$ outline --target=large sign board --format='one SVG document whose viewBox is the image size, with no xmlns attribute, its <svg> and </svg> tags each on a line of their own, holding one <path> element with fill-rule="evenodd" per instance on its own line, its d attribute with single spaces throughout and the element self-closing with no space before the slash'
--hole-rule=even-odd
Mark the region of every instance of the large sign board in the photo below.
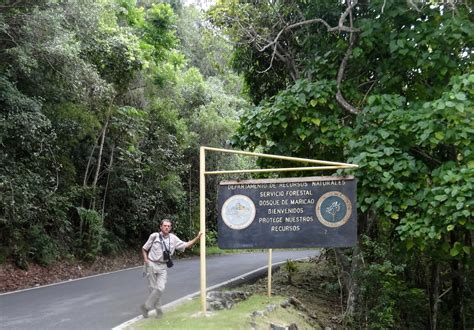
<svg viewBox="0 0 474 330">
<path fill-rule="evenodd" d="M 288 248 L 311 247 L 345 247 L 357 245 L 357 224 L 356 181 L 353 176 L 336 177 L 328 176 L 326 177 L 314 177 L 275 179 L 231 181 L 222 181 L 219 186 L 218 201 L 218 244 L 220 248 Z"/>
</svg>

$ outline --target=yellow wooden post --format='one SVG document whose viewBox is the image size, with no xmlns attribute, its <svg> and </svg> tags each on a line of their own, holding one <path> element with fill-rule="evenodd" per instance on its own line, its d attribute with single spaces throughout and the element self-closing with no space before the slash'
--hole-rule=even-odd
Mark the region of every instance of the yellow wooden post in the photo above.
<svg viewBox="0 0 474 330">
<path fill-rule="evenodd" d="M 272 249 L 269 249 L 268 252 L 269 253 L 268 256 L 268 297 L 271 297 L 272 281 Z"/>
<path fill-rule="evenodd" d="M 206 229 L 205 216 L 206 212 L 205 197 L 205 147 L 200 147 L 200 231 L 202 234 L 200 242 L 200 286 L 201 290 L 200 294 L 201 302 L 201 308 L 203 313 L 206 313 L 207 309 L 206 304 L 206 240 L 205 233 Z"/>
</svg>

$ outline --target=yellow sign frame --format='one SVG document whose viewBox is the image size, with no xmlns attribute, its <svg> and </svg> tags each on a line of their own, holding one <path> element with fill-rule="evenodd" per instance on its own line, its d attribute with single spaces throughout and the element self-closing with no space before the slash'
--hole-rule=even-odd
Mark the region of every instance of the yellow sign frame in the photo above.
<svg viewBox="0 0 474 330">
<path fill-rule="evenodd" d="M 202 234 L 200 242 L 200 288 L 201 310 L 205 314 L 207 310 L 206 301 L 206 238 L 205 234 L 206 228 L 205 216 L 206 212 L 205 199 L 205 179 L 206 175 L 232 174 L 251 173 L 277 172 L 298 171 L 330 170 L 337 169 L 357 168 L 359 165 L 345 163 L 301 158 L 259 153 L 226 149 L 201 146 L 200 149 L 200 231 Z M 261 169 L 237 170 L 211 171 L 206 171 L 206 164 L 205 159 L 207 151 L 226 153 L 283 160 L 308 163 L 321 165 L 322 166 L 283 168 Z M 269 248 L 268 275 L 268 296 L 271 296 L 271 278 L 272 250 Z"/>
</svg>

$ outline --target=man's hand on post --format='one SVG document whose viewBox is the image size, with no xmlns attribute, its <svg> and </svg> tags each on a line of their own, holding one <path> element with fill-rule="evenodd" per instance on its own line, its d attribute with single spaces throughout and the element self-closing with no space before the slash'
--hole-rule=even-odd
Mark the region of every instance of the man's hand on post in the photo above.
<svg viewBox="0 0 474 330">
<path fill-rule="evenodd" d="M 190 248 L 199 240 L 200 240 L 201 237 L 203 233 L 201 232 L 199 232 L 196 237 L 195 237 L 190 241 L 186 243 L 186 248 Z"/>
</svg>

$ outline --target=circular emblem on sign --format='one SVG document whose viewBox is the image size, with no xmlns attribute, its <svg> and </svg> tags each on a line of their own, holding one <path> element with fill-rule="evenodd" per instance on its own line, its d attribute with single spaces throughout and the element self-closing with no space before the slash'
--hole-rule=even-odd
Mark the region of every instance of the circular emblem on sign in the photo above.
<svg viewBox="0 0 474 330">
<path fill-rule="evenodd" d="M 232 229 L 240 230 L 245 228 L 249 226 L 253 221 L 255 217 L 256 211 L 255 205 L 252 200 L 248 197 L 244 195 L 234 195 L 226 200 L 222 207 L 221 213 L 223 221 L 226 225 Z"/>
<path fill-rule="evenodd" d="M 340 192 L 335 191 L 331 191 L 326 193 L 320 197 L 316 205 L 316 214 L 319 221 L 324 225 L 328 227 L 339 227 L 345 224 L 349 219 L 351 215 L 352 211 L 352 206 L 350 201 L 345 195 Z"/>
</svg>

